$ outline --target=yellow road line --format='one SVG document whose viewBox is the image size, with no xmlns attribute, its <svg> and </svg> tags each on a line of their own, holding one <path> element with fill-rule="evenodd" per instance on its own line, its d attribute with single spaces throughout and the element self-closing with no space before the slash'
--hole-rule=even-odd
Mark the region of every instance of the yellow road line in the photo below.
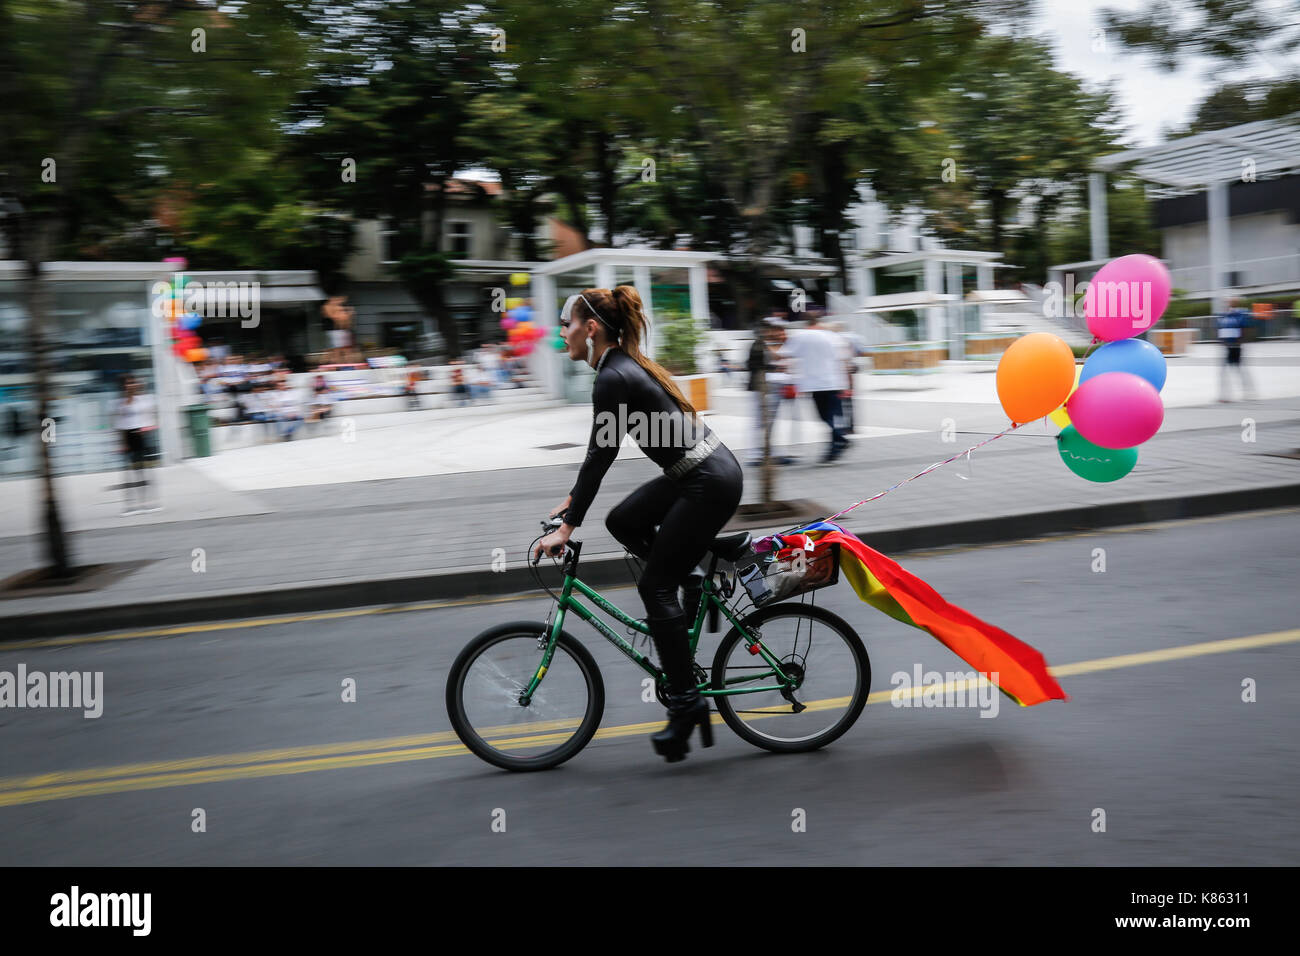
<svg viewBox="0 0 1300 956">
<path fill-rule="evenodd" d="M 427 746 L 459 741 L 455 732 L 450 730 L 436 733 L 292 747 L 241 753 L 195 757 L 72 771 L 58 771 L 22 777 L 0 778 L 0 792 L 101 779 L 275 762 L 294 759 Z M 503 734 L 527 732 L 539 733 L 577 724 L 576 720 L 562 721 L 554 721 L 486 728 L 483 733 L 486 738 Z"/>
<path fill-rule="evenodd" d="M 1050 668 L 1054 676 L 1061 677 L 1219 653 L 1223 653 L 1300 641 L 1300 628 L 1258 635 L 1199 643 L 1074 663 Z"/>
<path fill-rule="evenodd" d="M 259 751 L 44 774 L 0 780 L 0 807 L 61 799 L 312 772 L 374 766 L 470 753 L 447 732 Z M 1110 670 L 1200 656 L 1300 642 L 1300 628 L 1265 634 L 1214 641 L 1079 662 L 1050 668 L 1057 677 Z M 525 749 L 563 741 L 569 735 L 554 732 L 574 721 L 547 721 L 495 727 L 484 731 L 496 748 Z M 610 739 L 643 734 L 660 728 L 662 720 L 601 728 L 595 738 Z M 808 710 L 822 710 L 846 705 L 848 698 L 840 697 L 808 702 Z M 891 698 L 893 690 L 870 693 L 868 703 L 883 703 Z M 712 722 L 721 725 L 721 715 L 714 713 Z M 956 680 L 943 688 L 962 684 Z"/>
</svg>

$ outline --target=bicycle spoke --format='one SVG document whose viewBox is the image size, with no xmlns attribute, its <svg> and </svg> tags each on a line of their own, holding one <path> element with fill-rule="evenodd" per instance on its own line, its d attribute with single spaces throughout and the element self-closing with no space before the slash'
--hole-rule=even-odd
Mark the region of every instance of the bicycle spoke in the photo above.
<svg viewBox="0 0 1300 956">
<path fill-rule="evenodd" d="M 534 633 L 505 636 L 484 648 L 467 666 L 462 685 L 462 709 L 469 728 L 491 749 L 511 752 L 511 756 L 531 758 L 543 757 L 566 744 L 578 732 L 590 702 L 587 683 L 579 664 L 562 645 L 558 646 L 548 668 L 525 707 L 519 702 L 541 664 L 543 652 Z"/>
<path fill-rule="evenodd" d="M 743 692 L 715 697 L 715 701 L 762 744 L 795 750 L 804 742 L 814 746 L 819 739 L 837 734 L 855 715 L 855 701 L 865 697 L 869 683 L 869 670 L 864 674 L 855 645 L 857 638 L 809 612 L 804 604 L 791 603 L 763 612 L 757 630 L 763 650 L 774 658 L 797 685 L 788 689 L 789 697 L 779 689 L 744 690 L 746 683 L 760 681 L 767 685 L 782 683 L 769 663 L 753 663 L 747 638 L 736 639 L 727 649 L 721 673 L 714 676 L 726 686 Z M 795 701 L 802 707 L 796 713 Z"/>
</svg>

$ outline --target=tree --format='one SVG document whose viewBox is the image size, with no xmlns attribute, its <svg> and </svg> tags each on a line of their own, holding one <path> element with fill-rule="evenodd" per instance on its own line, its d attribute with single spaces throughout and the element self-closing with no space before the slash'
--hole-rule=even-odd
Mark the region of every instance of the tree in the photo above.
<svg viewBox="0 0 1300 956">
<path fill-rule="evenodd" d="M 52 397 L 45 344 L 52 296 L 42 267 L 54 257 L 112 245 L 160 196 L 162 183 L 171 172 L 194 162 L 213 135 L 228 134 L 250 118 L 284 82 L 282 71 L 292 67 L 298 27 L 290 13 L 278 6 L 232 2 L 222 6 L 190 0 L 51 0 L 13 0 L 0 6 L 0 138 L 0 198 L 5 203 L 2 224 L 11 254 L 26 263 L 22 297 L 28 314 L 38 419 L 47 418 Z M 62 579 L 74 573 L 74 562 L 63 527 L 49 445 L 42 440 L 39 450 L 45 553 L 49 574 Z"/>
<path fill-rule="evenodd" d="M 502 200 L 511 229 L 520 240 L 522 259 L 532 262 L 540 257 L 535 232 L 541 197 L 552 190 L 555 178 L 559 176 L 565 151 L 559 139 L 560 120 L 547 114 L 540 98 L 531 93 L 512 90 L 490 90 L 480 94 L 471 102 L 465 136 L 470 149 L 481 157 L 484 163 L 499 174 L 503 190 Z"/>
<path fill-rule="evenodd" d="M 1300 20 L 1293 19 L 1294 9 L 1261 3 L 1256 0 L 1163 0 L 1134 11 L 1106 8 L 1101 11 L 1102 21 L 1124 46 L 1152 55 L 1158 67 L 1171 72 L 1182 66 L 1188 56 L 1206 57 L 1226 65 L 1238 65 L 1253 57 L 1282 59 L 1300 50 Z"/>
<path fill-rule="evenodd" d="M 1076 78 L 1051 68 L 1051 51 L 1036 40 L 991 35 L 980 39 L 962 70 L 952 78 L 947 90 L 933 102 L 931 162 L 937 158 L 934 147 L 948 150 L 949 176 L 935 175 L 925 195 L 925 204 L 940 211 L 977 206 L 988 224 L 987 229 L 972 230 L 959 211 L 952 218 L 960 225 L 949 237 L 1007 254 L 1013 250 L 1007 226 L 1025 199 L 1034 201 L 1033 221 L 1017 251 L 1028 258 L 1023 264 L 1033 276 L 1043 273 L 1046 225 L 1056 209 L 1084 179 L 1095 156 L 1109 148 L 1116 136 L 1115 106 L 1109 92 L 1088 92 Z"/>
<path fill-rule="evenodd" d="M 358 218 L 386 220 L 396 230 L 393 258 L 413 257 L 400 272 L 412 294 L 436 320 L 452 354 L 460 352 L 460 331 L 445 302 L 444 289 L 451 262 L 442 249 L 448 184 L 458 170 L 480 158 L 467 146 L 471 101 L 492 82 L 497 63 L 483 9 L 444 0 L 395 0 L 387 3 L 358 2 L 344 19 L 331 14 L 331 2 L 302 3 L 314 25 L 313 82 L 297 99 L 290 112 L 295 137 L 294 154 L 303 164 L 313 191 Z"/>
<path fill-rule="evenodd" d="M 1284 79 L 1254 79 L 1219 85 L 1209 92 L 1197 106 L 1192 120 L 1185 129 L 1173 132 L 1173 137 L 1226 128 L 1245 123 L 1286 117 L 1295 112 L 1300 101 L 1300 73 Z"/>
</svg>

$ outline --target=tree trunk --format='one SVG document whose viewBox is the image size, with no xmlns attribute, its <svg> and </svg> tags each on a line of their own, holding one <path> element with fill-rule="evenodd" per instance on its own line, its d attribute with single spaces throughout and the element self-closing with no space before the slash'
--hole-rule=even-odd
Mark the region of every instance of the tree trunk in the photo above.
<svg viewBox="0 0 1300 956">
<path fill-rule="evenodd" d="M 429 308 L 443 337 L 450 355 L 459 357 L 462 347 L 460 332 L 457 320 L 451 314 L 446 303 L 444 282 L 439 279 L 431 283 L 426 292 L 426 308 Z M 447 206 L 447 192 L 451 176 L 450 172 L 440 180 L 432 204 L 432 231 L 431 242 L 432 250 L 439 253 L 443 251 L 444 224 Z"/>
<path fill-rule="evenodd" d="M 445 298 L 443 284 L 439 282 L 433 285 L 429 292 L 427 305 L 432 311 L 446 344 L 449 355 L 459 356 L 463 348 L 461 340 L 460 330 L 456 318 L 450 313 Z"/>
<path fill-rule="evenodd" d="M 820 251 L 823 257 L 836 260 L 842 291 L 848 288 L 847 269 L 841 239 L 845 222 L 844 211 L 852 200 L 852 185 L 849 181 L 843 145 L 833 144 L 822 149 L 821 175 L 823 190 L 820 206 Z"/>
<path fill-rule="evenodd" d="M 773 427 L 767 399 L 767 375 L 765 366 L 757 375 L 760 412 L 760 425 L 763 438 L 761 469 L 761 499 L 764 510 L 769 512 L 775 509 L 776 483 L 776 471 L 772 458 L 772 444 L 771 440 Z M 761 337 L 763 332 L 756 327 L 755 335 Z"/>
<path fill-rule="evenodd" d="M 613 138 L 609 132 L 602 130 L 597 134 L 596 143 L 599 201 L 600 209 L 605 228 L 605 246 L 613 248 L 615 244 L 614 240 L 617 227 L 616 218 L 616 202 L 618 186 L 616 181 L 617 167 L 617 156 L 612 154 L 610 143 Z"/>
<path fill-rule="evenodd" d="M 43 333 L 50 313 L 48 281 L 44 277 L 42 268 L 50 246 L 51 225 L 42 222 L 36 228 L 36 234 L 27 253 L 27 270 L 24 283 L 24 299 L 29 318 L 29 328 L 37 402 L 37 427 L 42 487 L 45 560 L 50 574 L 58 578 L 70 577 L 73 571 L 71 551 L 62 524 L 56 491 L 50 441 L 45 440 L 45 423 L 49 419 L 50 397 L 47 357 Z M 57 441 L 57 426 L 52 437 Z"/>
</svg>

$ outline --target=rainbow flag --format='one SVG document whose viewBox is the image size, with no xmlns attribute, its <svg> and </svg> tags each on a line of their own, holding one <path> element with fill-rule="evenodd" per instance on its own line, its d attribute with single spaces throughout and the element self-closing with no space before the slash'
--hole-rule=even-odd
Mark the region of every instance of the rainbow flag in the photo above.
<svg viewBox="0 0 1300 956">
<path fill-rule="evenodd" d="M 925 630 L 999 687 L 1002 692 L 1022 706 L 1031 706 L 1047 700 L 1068 700 L 1066 693 L 1049 673 L 1047 663 L 1040 651 L 947 601 L 929 585 L 839 526 L 824 521 L 801 528 L 793 534 L 778 536 L 787 547 L 804 535 L 817 545 L 840 543 L 840 569 L 862 600 L 886 614 L 906 624 Z"/>
</svg>

